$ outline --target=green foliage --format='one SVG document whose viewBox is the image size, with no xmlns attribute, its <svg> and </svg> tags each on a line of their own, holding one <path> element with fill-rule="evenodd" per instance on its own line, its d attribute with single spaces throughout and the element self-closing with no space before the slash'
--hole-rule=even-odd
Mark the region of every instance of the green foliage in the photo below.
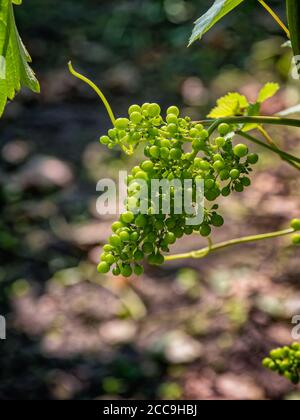
<svg viewBox="0 0 300 420">
<path fill-rule="evenodd" d="M 0 11 L 0 117 L 3 112 L 8 99 L 12 100 L 17 92 L 23 87 L 27 87 L 35 92 L 39 92 L 40 90 L 39 84 L 33 72 L 28 63 L 30 63 L 31 59 L 19 35 L 16 25 L 14 15 L 13 4 L 20 5 L 23 0 L 1 0 Z"/>
<path fill-rule="evenodd" d="M 260 113 L 261 106 L 264 102 L 272 97 L 277 93 L 279 89 L 279 85 L 276 83 L 267 83 L 260 91 L 257 99 L 255 103 L 249 103 L 246 97 L 238 93 L 230 93 L 221 98 L 217 102 L 217 106 L 209 113 L 208 117 L 218 119 L 216 118 L 221 118 L 235 116 L 258 116 Z M 247 124 L 243 127 L 243 131 L 249 131 L 254 129 L 258 127 L 258 124 Z"/>
<path fill-rule="evenodd" d="M 290 346 L 286 346 L 282 348 L 278 348 L 271 351 L 269 356 L 263 360 L 263 366 L 269 369 L 282 375 L 295 384 L 299 384 L 300 362 L 300 343 L 295 343 Z"/>
<path fill-rule="evenodd" d="M 203 35 L 209 30 L 221 19 L 231 11 L 243 2 L 245 0 L 216 0 L 211 8 L 201 17 L 195 22 L 195 25 L 189 44 L 190 45 L 197 40 L 202 38 Z"/>
</svg>

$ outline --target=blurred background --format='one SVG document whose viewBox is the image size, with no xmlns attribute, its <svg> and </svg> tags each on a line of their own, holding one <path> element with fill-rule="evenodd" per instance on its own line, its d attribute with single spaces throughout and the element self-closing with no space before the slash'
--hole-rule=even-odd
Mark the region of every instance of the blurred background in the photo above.
<svg viewBox="0 0 300 420">
<path fill-rule="evenodd" d="M 68 60 L 102 87 L 118 116 L 124 115 L 130 104 L 157 101 L 164 108 L 174 104 L 180 106 L 184 114 L 197 118 L 204 117 L 221 94 L 237 90 L 254 100 L 263 83 L 277 80 L 283 89 L 265 104 L 264 113 L 270 114 L 300 102 L 299 85 L 289 77 L 291 50 L 282 47 L 284 35 L 255 0 L 249 0 L 228 16 L 204 37 L 202 42 L 186 48 L 193 21 L 211 5 L 212 1 L 182 0 L 42 0 L 32 0 L 14 9 L 20 31 L 33 59 L 33 66 L 41 82 L 42 92 L 39 97 L 25 90 L 8 106 L 0 124 L 0 283 L 0 314 L 7 318 L 7 340 L 0 342 L 0 399 L 7 399 L 253 399 L 300 399 L 300 389 L 261 367 L 261 360 L 272 347 L 291 343 L 292 316 L 300 313 L 299 250 L 291 247 L 289 238 L 231 249 L 200 260 L 170 262 L 158 269 L 147 267 L 143 278 L 127 280 L 98 275 L 96 269 L 102 245 L 106 242 L 113 219 L 99 216 L 95 209 L 97 181 L 104 176 L 116 178 L 118 169 L 132 168 L 139 159 L 139 153 L 133 158 L 124 157 L 118 150 L 109 151 L 97 141 L 110 127 L 110 122 L 101 104 L 90 89 L 70 76 L 67 70 Z M 276 157 L 251 146 L 251 150 L 258 150 L 262 157 L 252 179 L 253 185 L 248 191 L 219 201 L 226 220 L 225 226 L 215 233 L 215 240 L 279 229 L 288 225 L 291 218 L 299 216 L 299 200 L 298 173 Z M 287 150 L 300 154 L 299 130 L 270 130 L 274 139 Z M 177 252 L 201 248 L 206 242 L 196 235 L 177 242 L 172 251 Z M 269 1 L 285 20 L 284 1 Z"/>
</svg>

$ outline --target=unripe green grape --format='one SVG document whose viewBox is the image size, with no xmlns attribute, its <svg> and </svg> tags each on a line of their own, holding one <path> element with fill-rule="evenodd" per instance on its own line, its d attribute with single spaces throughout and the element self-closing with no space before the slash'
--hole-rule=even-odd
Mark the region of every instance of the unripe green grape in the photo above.
<svg viewBox="0 0 300 420">
<path fill-rule="evenodd" d="M 199 169 L 204 170 L 202 171 L 207 171 L 211 169 L 211 167 L 210 163 L 204 160 L 203 160 L 199 163 L 198 167 L 199 165 Z"/>
<path fill-rule="evenodd" d="M 253 154 L 249 154 L 247 157 L 247 162 L 254 165 L 255 164 L 259 161 L 259 156 L 257 154 L 251 153 Z"/>
<path fill-rule="evenodd" d="M 120 271 L 119 267 L 115 267 L 112 271 L 112 274 L 115 276 L 119 276 L 120 275 Z"/>
<path fill-rule="evenodd" d="M 279 348 L 275 349 L 270 352 L 270 355 L 273 360 L 277 360 L 282 358 L 283 356 L 284 358 L 284 353 L 283 349 Z"/>
<path fill-rule="evenodd" d="M 225 165 L 223 161 L 219 160 L 218 160 L 214 162 L 213 167 L 217 172 L 222 171 L 220 170 L 224 169 Z"/>
<path fill-rule="evenodd" d="M 224 222 L 224 220 L 222 216 L 215 213 L 215 214 L 212 215 L 211 220 L 212 225 L 216 227 L 220 227 L 223 226 Z"/>
<path fill-rule="evenodd" d="M 206 179 L 205 178 L 204 185 L 205 190 L 209 190 L 215 187 L 215 181 L 212 179 Z"/>
<path fill-rule="evenodd" d="M 270 366 L 274 363 L 271 358 L 265 358 L 264 360 L 263 358 L 262 365 L 266 368 L 270 368 Z"/>
<path fill-rule="evenodd" d="M 241 180 L 241 181 L 243 185 L 243 186 L 248 187 L 251 185 L 251 180 L 247 177 L 243 177 Z"/>
<path fill-rule="evenodd" d="M 105 252 L 109 252 L 113 251 L 114 248 L 110 245 L 106 244 L 107 245 L 104 245 L 103 249 Z"/>
<path fill-rule="evenodd" d="M 103 261 L 98 265 L 97 269 L 99 273 L 104 274 L 108 273 L 110 270 L 110 265 L 106 262 Z"/>
<path fill-rule="evenodd" d="M 216 153 L 213 157 L 214 162 L 215 162 L 219 160 L 219 161 L 223 161 L 223 158 L 221 154 L 220 153 Z"/>
<path fill-rule="evenodd" d="M 168 114 L 166 118 L 166 122 L 169 124 L 176 124 L 178 123 L 178 119 L 176 115 L 174 114 Z"/>
<path fill-rule="evenodd" d="M 298 234 L 296 234 L 292 236 L 292 242 L 293 244 L 298 246 L 299 244 L 300 246 L 300 235 Z"/>
<path fill-rule="evenodd" d="M 199 138 L 204 141 L 208 139 L 209 138 L 209 134 L 207 130 L 203 129 L 199 134 Z"/>
<path fill-rule="evenodd" d="M 232 169 L 230 172 L 230 178 L 234 180 L 239 178 L 240 176 L 240 171 L 237 169 Z"/>
<path fill-rule="evenodd" d="M 146 172 L 140 170 L 140 171 L 136 173 L 135 178 L 136 179 L 140 179 L 146 181 L 148 180 L 148 176 Z"/>
<path fill-rule="evenodd" d="M 190 136 L 194 138 L 198 136 L 199 136 L 199 131 L 195 128 L 191 128 L 191 130 L 189 132 Z"/>
<path fill-rule="evenodd" d="M 175 106 L 172 106 L 168 108 L 167 111 L 167 115 L 173 114 L 174 115 L 178 117 L 180 113 L 179 109 Z"/>
<path fill-rule="evenodd" d="M 117 247 L 121 246 L 121 240 L 119 236 L 115 234 L 113 234 L 109 239 L 110 246 L 111 245 L 115 247 Z"/>
<path fill-rule="evenodd" d="M 138 124 L 142 121 L 143 117 L 141 113 L 137 112 L 134 112 L 130 114 L 130 119 L 134 124 Z"/>
<path fill-rule="evenodd" d="M 237 144 L 233 149 L 234 154 L 238 157 L 241 158 L 245 157 L 248 153 L 248 147 L 244 144 Z"/>
<path fill-rule="evenodd" d="M 211 233 L 211 227 L 207 224 L 205 223 L 204 222 L 200 228 L 200 232 L 201 236 L 206 237 L 208 237 Z"/>
<path fill-rule="evenodd" d="M 168 124 L 167 128 L 168 132 L 172 135 L 176 134 L 178 130 L 178 128 L 176 124 L 174 124 L 170 123 L 172 124 Z"/>
<path fill-rule="evenodd" d="M 121 215 L 121 221 L 127 224 L 133 223 L 131 222 L 134 220 L 134 216 L 133 212 L 129 211 L 127 211 Z"/>
<path fill-rule="evenodd" d="M 179 160 L 181 158 L 182 154 L 181 150 L 177 148 L 172 148 L 170 151 L 170 158 L 174 160 Z"/>
<path fill-rule="evenodd" d="M 156 265 L 156 255 L 154 254 L 152 254 L 148 256 L 147 261 L 150 265 Z"/>
<path fill-rule="evenodd" d="M 220 174 L 220 179 L 223 181 L 228 180 L 230 178 L 230 174 L 228 170 L 226 169 L 224 169 L 220 171 L 219 176 Z"/>
<path fill-rule="evenodd" d="M 168 148 L 164 147 L 161 147 L 159 153 L 160 153 L 160 157 L 163 159 L 168 159 L 169 157 L 170 152 Z"/>
<path fill-rule="evenodd" d="M 175 227 L 173 230 L 173 232 L 176 238 L 179 239 L 183 237 L 184 233 L 184 229 L 180 227 Z"/>
<path fill-rule="evenodd" d="M 142 247 L 143 252 L 146 254 L 151 254 L 153 252 L 153 248 L 154 248 L 152 244 L 153 243 L 147 242 L 145 242 Z"/>
<path fill-rule="evenodd" d="M 108 135 L 111 139 L 115 139 L 117 137 L 118 131 L 116 128 L 113 128 L 108 130 Z"/>
<path fill-rule="evenodd" d="M 204 126 L 201 124 L 199 123 L 195 125 L 195 128 L 200 132 L 204 130 Z"/>
<path fill-rule="evenodd" d="M 132 232 L 130 235 L 130 241 L 133 242 L 137 242 L 139 238 L 139 233 L 137 232 Z"/>
<path fill-rule="evenodd" d="M 235 191 L 238 192 L 242 192 L 244 191 L 244 187 L 242 183 L 236 183 L 234 187 Z"/>
<path fill-rule="evenodd" d="M 167 222 L 165 222 L 168 229 L 172 229 L 176 226 L 176 222 L 174 218 L 170 218 L 165 221 Z"/>
<path fill-rule="evenodd" d="M 124 225 L 121 221 L 116 221 L 118 222 L 114 222 L 112 225 L 112 229 L 114 233 L 115 232 L 119 229 L 125 226 Z"/>
<path fill-rule="evenodd" d="M 218 131 L 220 135 L 225 136 L 231 131 L 231 129 L 229 125 L 225 123 L 223 123 L 218 126 Z"/>
<path fill-rule="evenodd" d="M 111 140 L 110 139 L 108 136 L 104 136 L 100 137 L 100 143 L 105 145 L 109 144 Z"/>
<path fill-rule="evenodd" d="M 142 251 L 138 250 L 134 253 L 134 260 L 138 262 L 143 260 L 144 258 L 144 253 Z"/>
<path fill-rule="evenodd" d="M 294 230 L 299 231 L 300 229 L 300 219 L 293 219 L 291 222 L 291 226 Z"/>
<path fill-rule="evenodd" d="M 142 170 L 146 172 L 151 172 L 153 170 L 154 166 L 153 162 L 149 160 L 150 161 L 144 161 L 141 165 Z"/>
<path fill-rule="evenodd" d="M 128 232 L 124 231 L 120 233 L 119 236 L 122 242 L 128 242 L 130 240 L 130 236 Z"/>
<path fill-rule="evenodd" d="M 225 144 L 225 139 L 222 137 L 217 137 L 215 140 L 215 144 L 219 147 L 223 147 Z"/>
<path fill-rule="evenodd" d="M 134 272 L 137 276 L 141 276 L 144 272 L 144 270 L 143 266 L 139 265 L 135 265 L 134 268 Z"/>
<path fill-rule="evenodd" d="M 205 146 L 204 141 L 198 138 L 196 139 L 192 142 L 192 148 L 196 151 L 200 151 Z"/>
<path fill-rule="evenodd" d="M 156 241 L 157 235 L 155 232 L 151 232 L 146 236 L 145 241 L 147 242 L 154 243 Z M 160 223 L 161 223 L 161 221 L 157 221 Z"/>
<path fill-rule="evenodd" d="M 224 187 L 221 192 L 222 196 L 226 197 L 230 195 L 231 191 L 230 186 L 226 186 L 228 187 Z"/>
<path fill-rule="evenodd" d="M 129 116 L 130 115 L 135 112 L 141 113 L 141 107 L 138 105 L 135 104 L 131 106 L 130 107 L 128 111 Z"/>
<path fill-rule="evenodd" d="M 160 115 L 161 109 L 159 105 L 155 103 L 153 103 L 149 105 L 147 109 L 148 113 L 150 117 L 158 117 L 156 116 Z"/>
<path fill-rule="evenodd" d="M 165 240 L 168 245 L 174 244 L 176 241 L 176 237 L 173 232 L 168 232 L 165 237 Z"/>
<path fill-rule="evenodd" d="M 156 146 L 151 146 L 149 150 L 150 155 L 154 158 L 158 158 L 159 157 L 160 151 L 158 147 Z"/>
<path fill-rule="evenodd" d="M 130 277 L 131 276 L 133 272 L 131 266 L 127 264 L 124 264 L 121 268 L 120 270 L 122 275 L 122 276 L 126 277 Z"/>
<path fill-rule="evenodd" d="M 219 196 L 221 192 L 220 191 L 218 188 L 214 188 L 210 190 L 205 192 L 205 196 L 208 201 L 215 201 Z"/>
<path fill-rule="evenodd" d="M 148 111 L 148 106 L 149 108 L 150 103 L 144 103 L 141 108 L 143 112 L 144 111 Z"/>
<path fill-rule="evenodd" d="M 115 257 L 111 254 L 107 254 L 105 257 L 104 261 L 108 263 L 110 265 L 112 265 L 115 261 Z"/>
<path fill-rule="evenodd" d="M 184 234 L 186 235 L 190 235 L 192 234 L 194 229 L 192 229 L 194 228 L 190 226 L 186 226 L 184 229 Z"/>
<path fill-rule="evenodd" d="M 136 226 L 141 228 L 145 227 L 147 223 L 147 219 L 145 215 L 140 214 L 138 215 L 137 216 L 135 220 L 135 224 Z"/>
<path fill-rule="evenodd" d="M 136 167 L 132 168 L 131 172 L 133 176 L 135 176 L 137 172 L 138 173 L 140 170 L 140 166 L 134 166 Z"/>
<path fill-rule="evenodd" d="M 126 118 L 118 118 L 115 122 L 115 127 L 119 130 L 125 130 L 127 129 L 129 124 L 129 120 Z"/>
</svg>

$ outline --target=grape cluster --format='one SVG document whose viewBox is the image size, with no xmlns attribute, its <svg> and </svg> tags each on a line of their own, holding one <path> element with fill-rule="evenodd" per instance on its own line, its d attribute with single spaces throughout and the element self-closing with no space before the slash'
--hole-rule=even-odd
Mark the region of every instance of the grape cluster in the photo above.
<svg viewBox="0 0 300 420">
<path fill-rule="evenodd" d="M 263 366 L 286 377 L 289 380 L 295 384 L 299 384 L 300 362 L 300 343 L 295 343 L 290 346 L 286 346 L 282 348 L 275 349 L 270 352 L 270 357 L 263 359 Z"/>
<path fill-rule="evenodd" d="M 169 252 L 169 247 L 184 235 L 189 235 L 196 231 L 206 238 L 210 235 L 213 227 L 221 227 L 224 222 L 223 218 L 217 211 L 219 206 L 215 204 L 204 209 L 204 219 L 201 225 L 193 226 L 186 225 L 187 213 L 177 214 L 174 210 L 174 202 L 172 202 L 169 214 L 158 213 L 153 210 L 153 202 L 149 198 L 147 204 L 148 214 L 140 214 L 135 211 L 139 204 L 134 196 L 139 186 L 139 180 L 145 181 L 151 187 L 151 180 L 193 180 L 191 195 L 193 203 L 197 194 L 195 181 L 204 180 L 204 194 L 207 202 L 213 202 L 220 196 L 228 197 L 232 191 L 241 192 L 252 183 L 247 175 L 252 171 L 251 166 L 258 162 L 258 155 L 249 153 L 248 147 L 243 144 L 233 145 L 234 128 L 223 123 L 218 126 L 218 136 L 211 136 L 201 123 L 191 121 L 189 117 L 181 118 L 179 109 L 175 106 L 168 108 L 165 120 L 162 116 L 159 104 L 145 104 L 141 106 L 135 104 L 129 108 L 129 118 L 117 118 L 114 129 L 109 130 L 108 135 L 100 137 L 100 142 L 111 148 L 118 145 L 127 151 L 132 151 L 143 143 L 145 159 L 140 165 L 133 168 L 128 178 L 128 198 L 126 204 L 127 211 L 112 226 L 113 233 L 104 249 L 98 269 L 102 273 L 107 273 L 112 269 L 113 274 L 128 277 L 134 273 L 140 275 L 144 271 L 141 262 L 146 258 L 150 265 L 159 265 L 164 263 L 163 252 Z M 159 199 L 164 200 L 163 193 Z"/>
</svg>

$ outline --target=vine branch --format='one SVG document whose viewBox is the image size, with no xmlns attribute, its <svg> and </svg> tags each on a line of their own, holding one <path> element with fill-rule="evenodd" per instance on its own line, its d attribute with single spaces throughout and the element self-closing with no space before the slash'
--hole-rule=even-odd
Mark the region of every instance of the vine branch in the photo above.
<svg viewBox="0 0 300 420">
<path fill-rule="evenodd" d="M 213 244 L 210 242 L 208 246 L 199 250 L 193 251 L 187 253 L 171 255 L 165 257 L 165 261 L 172 261 L 182 259 L 187 259 L 191 258 L 196 259 L 200 259 L 205 257 L 211 253 L 219 250 L 242 244 L 260 241 L 270 239 L 281 237 L 285 236 L 290 235 L 296 232 L 295 228 L 290 228 L 284 230 L 268 233 L 257 235 L 247 236 L 234 239 L 223 242 L 217 244 Z"/>
</svg>

